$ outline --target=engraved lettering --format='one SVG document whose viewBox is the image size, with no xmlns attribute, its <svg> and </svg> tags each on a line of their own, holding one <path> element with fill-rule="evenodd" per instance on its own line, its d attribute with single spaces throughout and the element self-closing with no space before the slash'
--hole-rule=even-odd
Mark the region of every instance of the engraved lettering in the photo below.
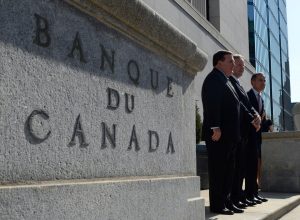
<svg viewBox="0 0 300 220">
<path fill-rule="evenodd" d="M 133 111 L 134 107 L 134 97 L 133 95 L 128 95 L 130 94 L 125 93 L 125 106 L 126 112 L 131 113 Z M 129 96 L 130 96 L 131 103 L 131 107 L 129 107 Z"/>
<path fill-rule="evenodd" d="M 151 76 L 151 85 L 152 89 L 157 89 L 158 87 L 158 71 L 154 71 L 154 70 L 150 68 Z M 154 76 L 155 74 L 155 78 L 154 80 Z"/>
<path fill-rule="evenodd" d="M 118 91 L 114 89 L 108 87 L 107 89 L 107 93 L 108 101 L 107 108 L 113 110 L 117 109 L 119 106 L 120 101 L 120 97 Z M 113 96 L 114 98 L 114 103 L 113 100 Z"/>
<path fill-rule="evenodd" d="M 136 61 L 132 60 L 131 59 L 128 63 L 127 67 L 127 71 L 130 79 L 135 85 L 138 85 L 139 83 L 139 79 L 140 73 L 138 65 Z"/>
<path fill-rule="evenodd" d="M 102 127 L 102 139 L 101 148 L 103 149 L 107 147 L 106 139 L 108 139 L 113 149 L 114 148 L 116 147 L 116 126 L 114 123 L 112 127 L 113 132 L 111 133 L 109 129 L 104 122 L 101 123 Z"/>
<path fill-rule="evenodd" d="M 173 80 L 169 77 L 167 77 L 168 82 L 167 89 L 167 94 L 169 97 L 173 97 L 174 93 L 173 94 L 172 86 Z"/>
<path fill-rule="evenodd" d="M 75 38 L 73 42 L 72 50 L 71 51 L 68 55 L 69 57 L 74 58 L 74 52 L 76 49 L 79 53 L 80 58 L 80 62 L 86 63 L 86 61 L 84 57 L 83 52 L 81 45 L 81 43 L 82 45 L 81 40 L 79 36 L 79 32 L 77 32 Z"/>
<path fill-rule="evenodd" d="M 106 60 L 110 68 L 111 73 L 114 74 L 114 59 L 115 51 L 113 50 L 111 50 L 111 55 L 110 57 L 102 44 L 100 44 L 102 53 L 101 58 L 101 66 L 100 68 L 103 72 L 105 69 L 105 60 Z"/>
<path fill-rule="evenodd" d="M 38 115 L 42 117 L 43 119 L 48 120 L 49 118 L 49 116 L 45 111 L 41 110 L 34 110 L 29 116 L 27 119 L 26 123 L 27 125 L 27 131 L 29 135 L 31 141 L 35 143 L 41 143 L 47 139 L 48 139 L 51 133 L 51 131 L 48 131 L 46 135 L 43 137 L 38 137 L 34 132 L 32 126 L 33 126 L 33 122 L 32 122 L 34 117 Z"/>
<path fill-rule="evenodd" d="M 175 153 L 173 142 L 171 132 L 170 132 L 168 141 L 168 145 L 166 153 L 170 153 L 171 151 L 171 154 Z"/>
<path fill-rule="evenodd" d="M 33 42 L 34 43 L 42 47 L 47 47 L 50 45 L 51 41 L 50 34 L 49 36 L 48 29 L 49 29 L 48 22 L 45 18 L 37 14 L 34 14 L 36 21 L 36 34 L 34 39 Z"/>
<path fill-rule="evenodd" d="M 149 152 L 155 152 L 159 146 L 159 137 L 157 132 L 155 131 L 148 130 L 149 140 Z M 156 140 L 156 145 L 154 148 L 153 145 L 152 138 L 153 136 Z"/>
<path fill-rule="evenodd" d="M 128 145 L 128 150 L 131 150 L 132 149 L 132 145 L 134 142 L 135 146 L 135 151 L 139 151 L 140 149 L 136 134 L 136 132 L 135 125 L 133 125 L 131 136 L 129 146 Z"/>
<path fill-rule="evenodd" d="M 86 139 L 85 136 L 81 122 L 80 114 L 79 114 L 76 119 L 76 121 L 73 132 L 71 140 L 68 145 L 70 147 L 74 146 L 75 144 L 76 146 L 75 137 L 76 136 L 77 136 L 80 144 L 80 147 L 86 147 L 90 144 L 86 143 Z"/>
</svg>

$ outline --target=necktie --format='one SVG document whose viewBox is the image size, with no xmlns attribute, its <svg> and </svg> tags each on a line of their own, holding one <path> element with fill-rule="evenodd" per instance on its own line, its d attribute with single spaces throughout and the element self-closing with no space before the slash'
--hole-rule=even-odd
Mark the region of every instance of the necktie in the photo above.
<svg viewBox="0 0 300 220">
<path fill-rule="evenodd" d="M 259 109 L 259 114 L 262 110 L 262 103 L 261 96 L 259 93 L 257 96 L 258 105 Z"/>
</svg>

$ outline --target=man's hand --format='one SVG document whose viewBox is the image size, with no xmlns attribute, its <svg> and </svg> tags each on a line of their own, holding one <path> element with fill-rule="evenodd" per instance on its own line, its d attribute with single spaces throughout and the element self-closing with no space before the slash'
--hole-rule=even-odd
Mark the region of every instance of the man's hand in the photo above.
<svg viewBox="0 0 300 220">
<path fill-rule="evenodd" d="M 260 130 L 261 126 L 261 117 L 257 114 L 254 115 L 254 121 L 253 119 L 252 124 L 256 130 L 256 132 Z"/>
<path fill-rule="evenodd" d="M 260 124 L 257 124 L 253 123 L 253 125 L 256 130 L 257 133 L 259 131 L 261 127 Z"/>
<path fill-rule="evenodd" d="M 255 124 L 259 124 L 260 125 L 261 124 L 261 120 L 262 120 L 259 114 L 255 114 L 254 117 L 253 123 Z"/>
<path fill-rule="evenodd" d="M 213 130 L 212 140 L 214 141 L 218 141 L 220 139 L 221 135 L 221 129 L 219 128 L 215 128 L 211 130 Z"/>
</svg>

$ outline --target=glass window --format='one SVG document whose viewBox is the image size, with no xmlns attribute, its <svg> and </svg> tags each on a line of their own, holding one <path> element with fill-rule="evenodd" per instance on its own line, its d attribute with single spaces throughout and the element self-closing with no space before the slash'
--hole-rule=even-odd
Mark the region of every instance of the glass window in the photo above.
<svg viewBox="0 0 300 220">
<path fill-rule="evenodd" d="M 280 50 L 279 41 L 276 40 L 274 36 L 270 33 L 270 50 L 273 55 L 277 60 L 279 63 L 280 59 Z"/>
<path fill-rule="evenodd" d="M 288 63 L 288 60 L 285 54 L 283 53 L 281 53 L 281 57 L 282 67 L 282 72 L 286 74 L 287 74 L 289 69 L 288 65 L 287 61 Z"/>
<path fill-rule="evenodd" d="M 281 95 L 282 91 L 281 86 L 276 80 L 275 81 L 273 77 L 272 79 L 272 93 L 273 103 L 275 102 L 280 105 L 282 103 L 281 98 L 282 98 Z"/>
<path fill-rule="evenodd" d="M 283 90 L 283 95 L 284 105 L 283 105 L 285 110 L 289 112 L 290 112 L 291 108 L 290 102 L 291 104 L 291 98 L 289 94 L 284 91 Z"/>
<path fill-rule="evenodd" d="M 279 107 L 281 106 L 275 103 L 273 103 L 273 121 L 274 125 L 280 128 L 281 130 L 283 126 L 283 119 L 282 121 L 283 115 L 283 111 L 281 107 Z"/>
<path fill-rule="evenodd" d="M 280 15 L 280 28 L 282 33 L 280 34 L 283 34 L 285 37 L 286 39 L 288 35 L 287 27 L 287 24 L 285 20 L 284 21 L 282 15 Z"/>
<path fill-rule="evenodd" d="M 289 64 L 289 60 L 286 60 L 288 61 L 283 64 L 284 66 L 285 64 L 285 71 L 286 75 L 290 78 L 290 73 Z"/>
<path fill-rule="evenodd" d="M 262 70 L 256 70 L 259 72 L 263 72 L 265 74 L 266 86 L 264 90 L 264 94 L 268 96 L 269 97 L 271 96 L 270 89 L 270 80 L 269 73 Z"/>
<path fill-rule="evenodd" d="M 273 34 L 276 39 L 279 40 L 279 25 L 272 13 L 270 13 L 269 20 L 269 26 L 270 30 Z"/>
<path fill-rule="evenodd" d="M 269 74 L 268 68 L 265 68 L 257 59 L 256 61 L 257 66 L 256 71 L 258 72 L 262 72 L 267 75 Z"/>
<path fill-rule="evenodd" d="M 258 61 L 259 61 L 260 65 L 262 65 L 265 69 L 265 70 L 269 71 L 269 52 L 267 46 L 268 45 L 264 43 L 258 34 L 256 34 L 255 41 L 255 56 Z"/>
<path fill-rule="evenodd" d="M 286 36 L 281 35 L 281 49 L 286 56 L 288 53 L 288 43 L 286 38 L 284 37 Z"/>
<path fill-rule="evenodd" d="M 271 117 L 271 105 L 270 98 L 264 94 L 263 97 L 264 102 L 264 106 L 266 113 L 266 114 L 270 119 Z"/>
<path fill-rule="evenodd" d="M 287 81 L 287 77 L 285 73 L 283 71 L 282 74 L 282 84 L 284 89 L 284 86 Z"/>
<path fill-rule="evenodd" d="M 251 1 L 248 0 L 247 4 L 248 3 L 247 7 L 248 5 L 247 10 L 248 8 L 248 19 L 251 19 L 249 20 L 254 21 L 254 11 L 253 2 L 250 0 Z"/>
<path fill-rule="evenodd" d="M 274 57 L 275 56 L 271 56 L 271 75 L 277 82 L 281 84 L 281 67 L 279 63 Z"/>
<path fill-rule="evenodd" d="M 287 19 L 286 10 L 286 6 L 285 1 L 281 0 L 279 0 L 279 9 L 285 19 L 286 21 Z"/>
<path fill-rule="evenodd" d="M 263 21 L 259 15 L 255 21 L 255 31 L 263 43 L 267 46 L 268 44 L 268 31 L 267 24 L 263 22 Z"/>
<path fill-rule="evenodd" d="M 255 1 L 255 5 L 259 13 L 263 19 L 266 19 L 267 17 L 267 6 L 265 1 L 263 0 L 257 0 L 259 1 Z"/>
<path fill-rule="evenodd" d="M 277 0 L 268 0 L 268 5 L 271 12 L 273 13 L 274 17 L 275 20 L 278 21 L 278 4 Z"/>
<path fill-rule="evenodd" d="M 250 62 L 255 68 L 255 41 L 254 24 L 254 8 L 252 3 L 253 2 L 248 0 L 248 20 L 249 38 L 249 54 Z"/>
<path fill-rule="evenodd" d="M 285 83 L 283 85 L 284 90 L 289 94 L 290 94 L 290 79 L 288 77 L 284 78 L 286 79 Z"/>
</svg>

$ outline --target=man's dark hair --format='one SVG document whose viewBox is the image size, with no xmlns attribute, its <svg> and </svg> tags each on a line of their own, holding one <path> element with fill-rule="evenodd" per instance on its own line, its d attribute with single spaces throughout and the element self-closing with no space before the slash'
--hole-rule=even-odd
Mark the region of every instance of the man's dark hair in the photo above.
<svg viewBox="0 0 300 220">
<path fill-rule="evenodd" d="M 261 75 L 264 77 L 265 77 L 263 73 L 259 72 L 258 73 L 254 73 L 251 78 L 251 81 L 255 81 L 258 76 Z"/>
<path fill-rule="evenodd" d="M 219 60 L 220 61 L 224 61 L 225 59 L 225 55 L 232 55 L 232 52 L 224 50 L 220 50 L 222 51 L 219 51 L 213 55 L 213 66 L 216 66 Z"/>
</svg>

